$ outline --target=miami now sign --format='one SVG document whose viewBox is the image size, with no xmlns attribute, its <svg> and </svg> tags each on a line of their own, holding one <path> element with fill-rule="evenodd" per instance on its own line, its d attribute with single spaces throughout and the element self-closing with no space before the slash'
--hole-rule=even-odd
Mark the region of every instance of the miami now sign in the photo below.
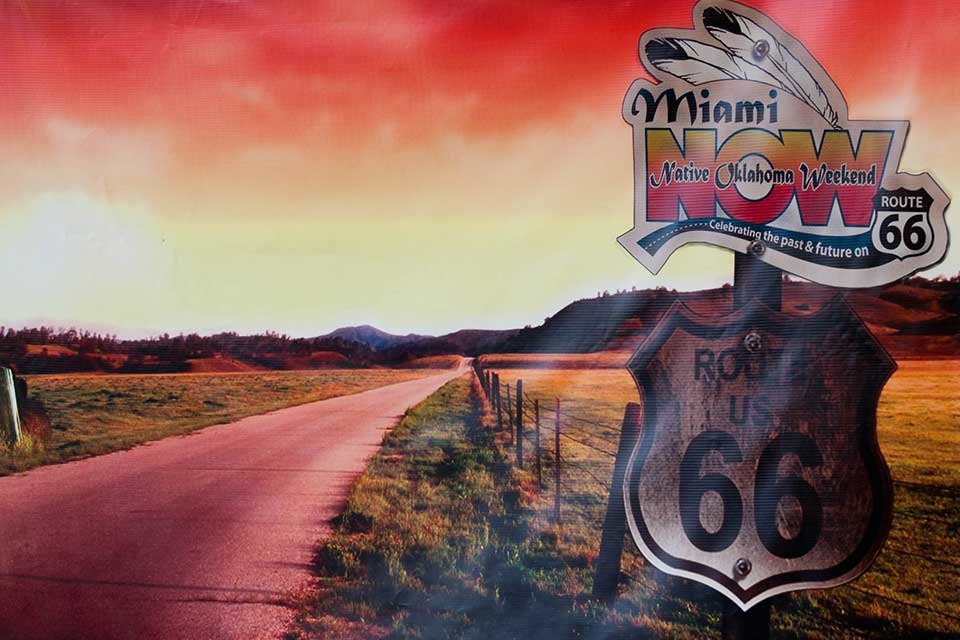
<svg viewBox="0 0 960 640">
<path fill-rule="evenodd" d="M 635 176 L 634 228 L 619 238 L 620 243 L 649 270 L 656 274 L 674 250 L 690 242 L 703 242 L 752 253 L 773 266 L 823 284 L 842 287 L 867 287 L 885 284 L 936 264 L 944 257 L 949 241 L 943 214 L 950 200 L 931 176 L 897 172 L 909 124 L 905 121 L 849 121 L 846 102 L 838 87 L 803 46 L 764 15 L 740 4 L 715 0 L 700 2 L 694 10 L 694 30 L 658 29 L 646 32 L 639 41 L 642 64 L 659 82 L 637 79 L 628 89 L 621 113 L 633 129 Z"/>
</svg>

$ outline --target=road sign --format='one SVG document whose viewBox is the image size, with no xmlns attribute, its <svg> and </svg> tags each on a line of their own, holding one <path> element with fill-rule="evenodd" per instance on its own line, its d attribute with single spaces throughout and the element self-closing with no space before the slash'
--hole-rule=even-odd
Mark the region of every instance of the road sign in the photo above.
<svg viewBox="0 0 960 640">
<path fill-rule="evenodd" d="M 867 569 L 884 543 L 891 521 L 892 494 L 889 473 L 876 442 L 875 413 L 880 391 L 896 366 L 848 305 L 838 297 L 810 316 L 787 316 L 753 300 L 736 313 L 718 319 L 700 317 L 679 303 L 674 305 L 627 364 L 643 396 L 643 432 L 631 455 L 624 481 L 624 497 L 629 528 L 643 555 L 660 570 L 704 583 L 727 596 L 743 610 L 781 592 L 835 586 L 854 579 Z"/>
<path fill-rule="evenodd" d="M 944 258 L 949 241 L 943 215 L 950 200 L 930 175 L 898 172 L 909 124 L 905 121 L 851 121 L 841 89 L 803 45 L 761 12 L 737 3 L 723 0 L 701 0 L 693 10 L 694 30 L 654 29 L 641 35 L 639 52 L 643 66 L 658 82 L 636 79 L 622 102 L 622 116 L 633 128 L 635 186 L 634 227 L 618 241 L 649 270 L 656 274 L 671 254 L 686 242 L 710 243 L 745 253 L 749 250 L 768 264 L 823 284 L 851 288 L 883 285 L 934 265 Z"/>
</svg>

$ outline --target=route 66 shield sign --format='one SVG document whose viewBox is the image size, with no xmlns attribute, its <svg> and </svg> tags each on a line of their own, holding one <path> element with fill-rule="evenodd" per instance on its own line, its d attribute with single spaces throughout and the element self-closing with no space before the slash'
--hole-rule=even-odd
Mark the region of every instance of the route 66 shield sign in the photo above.
<svg viewBox="0 0 960 640">
<path fill-rule="evenodd" d="M 627 364 L 643 396 L 643 430 L 629 461 L 623 485 L 628 524 L 637 545 L 649 562 L 667 573 L 696 580 L 724 594 L 743 609 L 781 592 L 834 586 L 853 580 L 868 568 L 884 543 L 890 526 L 892 509 L 891 480 L 876 441 L 875 412 L 881 389 L 897 366 L 839 296 L 814 315 L 795 317 L 776 312 L 756 301 L 722 319 L 702 318 L 678 303 L 672 308 Z"/>
</svg>

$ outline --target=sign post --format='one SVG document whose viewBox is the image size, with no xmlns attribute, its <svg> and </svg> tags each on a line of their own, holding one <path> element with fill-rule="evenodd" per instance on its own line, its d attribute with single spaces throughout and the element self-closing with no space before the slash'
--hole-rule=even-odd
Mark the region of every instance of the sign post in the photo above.
<svg viewBox="0 0 960 640">
<path fill-rule="evenodd" d="M 11 448 L 19 442 L 21 437 L 21 430 L 14 378 L 11 368 L 0 367 L 0 433 L 6 445 Z"/>
<path fill-rule="evenodd" d="M 627 520 L 634 540 L 649 562 L 666 573 L 698 581 L 720 592 L 744 612 L 776 595 L 795 590 L 839 586 L 863 574 L 880 551 L 891 524 L 892 488 L 888 470 L 877 445 L 875 416 L 881 388 L 897 367 L 842 298 L 836 297 L 811 316 L 788 317 L 754 298 L 729 316 L 705 318 L 676 302 L 627 365 L 644 398 L 641 435 L 632 452 L 623 486 Z"/>
<path fill-rule="evenodd" d="M 734 259 L 733 309 L 742 308 L 753 297 L 778 312 L 782 307 L 782 271 L 769 266 L 751 255 L 736 253 Z M 770 601 L 764 601 L 745 612 L 725 598 L 721 620 L 721 633 L 723 640 L 765 640 L 769 639 L 770 619 Z M 760 245 L 754 245 L 754 252 L 760 251 Z"/>
<path fill-rule="evenodd" d="M 722 625 L 723 638 L 768 638 L 771 597 L 791 591 L 839 586 L 867 571 L 885 542 L 892 518 L 892 483 L 876 439 L 876 408 L 882 388 L 897 366 L 839 295 L 812 314 L 793 316 L 781 312 L 783 270 L 831 287 L 860 288 L 888 284 L 942 261 L 949 241 L 944 216 L 949 201 L 932 177 L 898 172 L 909 122 L 850 121 L 842 91 L 801 43 L 761 12 L 729 0 L 700 0 L 693 11 L 693 30 L 653 29 L 640 37 L 640 61 L 657 82 L 639 78 L 629 87 L 621 113 L 633 130 L 635 179 L 634 227 L 618 241 L 654 274 L 677 248 L 696 241 L 735 250 L 733 314 L 705 318 L 676 302 L 627 364 L 643 398 L 642 428 L 620 444 L 629 454 L 622 480 L 622 496 L 629 533 L 646 559 L 661 571 L 704 583 L 727 598 Z M 603 556 L 608 564 L 617 558 L 608 550 Z"/>
</svg>

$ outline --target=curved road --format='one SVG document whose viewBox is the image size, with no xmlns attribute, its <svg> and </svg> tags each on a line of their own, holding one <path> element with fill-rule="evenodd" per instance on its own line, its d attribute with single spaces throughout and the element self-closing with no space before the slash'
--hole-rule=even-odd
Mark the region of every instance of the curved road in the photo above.
<svg viewBox="0 0 960 640">
<path fill-rule="evenodd" d="M 283 633 L 294 612 L 284 604 L 310 584 L 313 549 L 343 505 L 351 483 L 403 412 L 469 369 L 465 359 L 457 370 L 355 394 L 285 409 L 87 460 L 37 469 L 22 475 L 0 479 L 0 638 L 84 639 L 275 638 Z"/>
</svg>

